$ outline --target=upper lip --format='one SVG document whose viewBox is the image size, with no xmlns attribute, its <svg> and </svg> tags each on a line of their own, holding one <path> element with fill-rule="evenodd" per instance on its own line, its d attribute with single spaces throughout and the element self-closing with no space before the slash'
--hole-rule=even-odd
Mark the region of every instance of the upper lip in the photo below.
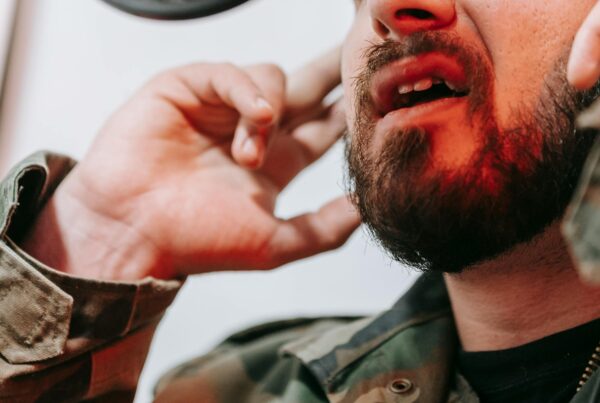
<svg viewBox="0 0 600 403">
<path fill-rule="evenodd" d="M 454 58 L 440 53 L 428 53 L 422 55 L 406 57 L 393 62 L 387 65 L 374 74 L 371 85 L 371 95 L 377 110 L 382 116 L 396 109 L 400 88 L 404 91 L 412 91 L 415 84 L 426 85 L 428 81 L 444 83 L 457 95 L 466 95 L 469 90 L 464 67 Z"/>
</svg>

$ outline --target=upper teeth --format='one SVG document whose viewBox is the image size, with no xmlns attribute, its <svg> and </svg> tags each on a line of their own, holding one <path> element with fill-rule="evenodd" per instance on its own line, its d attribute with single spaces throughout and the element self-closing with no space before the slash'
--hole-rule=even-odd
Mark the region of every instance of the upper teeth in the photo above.
<svg viewBox="0 0 600 403">
<path fill-rule="evenodd" d="M 414 90 L 417 91 L 425 91 L 429 89 L 433 86 L 433 82 L 431 78 L 426 78 L 419 81 L 414 84 Z"/>
<path fill-rule="evenodd" d="M 419 92 L 428 90 L 434 85 L 444 83 L 452 90 L 455 90 L 452 85 L 438 78 L 425 78 L 413 83 L 403 84 L 398 87 L 398 92 L 402 95 L 417 91 Z"/>
<path fill-rule="evenodd" d="M 414 86 L 410 84 L 406 84 L 399 86 L 398 91 L 401 94 L 406 94 L 414 91 Z"/>
</svg>

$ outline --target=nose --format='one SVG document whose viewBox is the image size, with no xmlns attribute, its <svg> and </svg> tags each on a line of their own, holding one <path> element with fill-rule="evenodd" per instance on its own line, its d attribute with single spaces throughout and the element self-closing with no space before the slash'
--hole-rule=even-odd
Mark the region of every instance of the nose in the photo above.
<svg viewBox="0 0 600 403">
<path fill-rule="evenodd" d="M 455 0 L 369 0 L 369 5 L 373 26 L 377 34 L 383 39 L 397 39 L 420 31 L 439 30 L 452 24 L 456 18 Z"/>
</svg>

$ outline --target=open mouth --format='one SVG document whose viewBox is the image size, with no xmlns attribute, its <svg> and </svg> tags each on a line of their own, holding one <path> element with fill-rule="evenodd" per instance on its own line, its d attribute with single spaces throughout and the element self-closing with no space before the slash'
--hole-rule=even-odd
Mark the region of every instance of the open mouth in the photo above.
<svg viewBox="0 0 600 403">
<path fill-rule="evenodd" d="M 469 95 L 469 90 L 463 67 L 459 65 L 457 61 L 447 56 L 439 54 L 428 54 L 422 56 L 403 59 L 392 63 L 384 68 L 373 77 L 371 93 L 377 112 L 382 116 L 397 110 L 410 108 L 446 99 L 465 97 Z"/>
<path fill-rule="evenodd" d="M 468 96 L 468 91 L 464 90 L 462 91 L 451 88 L 447 83 L 440 79 L 426 79 L 414 85 L 404 85 L 399 87 L 397 92 L 393 97 L 391 104 L 392 110 L 407 108 L 447 98 L 458 98 Z"/>
</svg>

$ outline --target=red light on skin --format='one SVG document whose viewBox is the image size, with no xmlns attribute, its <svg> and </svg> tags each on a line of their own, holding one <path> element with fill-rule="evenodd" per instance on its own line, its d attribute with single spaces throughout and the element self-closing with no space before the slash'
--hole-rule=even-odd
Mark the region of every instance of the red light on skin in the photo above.
<svg viewBox="0 0 600 403">
<path fill-rule="evenodd" d="M 427 133 L 430 153 L 432 163 L 430 168 L 434 171 L 448 170 L 453 171 L 457 170 L 469 163 L 475 153 L 479 151 L 482 143 L 481 135 L 481 129 L 473 125 L 467 117 L 469 109 L 468 101 L 463 98 L 449 98 L 390 113 L 378 122 L 372 144 L 374 154 L 379 153 L 387 136 L 410 135 L 408 129 L 412 127 L 422 129 Z"/>
<path fill-rule="evenodd" d="M 508 132 L 503 135 L 507 137 L 504 142 L 503 153 L 503 157 L 507 161 L 509 161 L 516 165 L 521 172 L 528 173 L 533 169 L 532 162 L 542 158 L 543 133 L 539 131 L 531 132 L 524 132 L 520 130 L 514 133 Z"/>
<path fill-rule="evenodd" d="M 452 169 L 465 164 L 469 161 L 479 142 L 468 117 L 469 107 L 467 81 L 464 68 L 455 58 L 441 53 L 433 52 L 417 56 L 404 58 L 388 65 L 374 75 L 370 91 L 375 108 L 380 115 L 374 117 L 376 121 L 372 152 L 376 155 L 383 145 L 386 136 L 395 135 L 404 135 L 411 128 L 424 129 L 428 134 L 431 153 L 434 161 L 435 168 Z M 394 98 L 402 85 L 415 83 L 426 78 L 442 80 L 458 93 L 464 93 L 466 96 L 444 97 L 406 107 L 394 109 Z"/>
<path fill-rule="evenodd" d="M 453 173 L 463 172 L 480 157 L 486 135 L 500 136 L 497 150 L 490 151 L 489 161 L 484 161 L 476 174 L 477 182 L 477 191 L 483 191 L 491 195 L 499 195 L 504 185 L 505 180 L 495 167 L 498 160 L 517 166 L 519 170 L 526 173 L 532 169 L 530 155 L 539 158 L 542 143 L 539 133 L 519 135 L 515 132 L 495 130 L 491 133 L 487 126 L 492 123 L 476 115 L 472 115 L 468 88 L 468 81 L 463 67 L 454 58 L 438 53 L 429 53 L 421 56 L 405 58 L 386 66 L 374 76 L 371 88 L 371 94 L 376 110 L 380 114 L 374 116 L 376 123 L 371 152 L 375 154 L 379 153 L 385 142 L 386 136 L 411 135 L 408 129 L 415 128 L 422 129 L 427 133 L 431 159 L 431 163 L 425 172 L 425 176 L 445 172 L 449 174 L 448 183 L 453 182 Z M 431 77 L 442 79 L 463 96 L 441 98 L 407 107 L 394 109 L 394 95 L 403 84 L 415 83 L 422 79 Z M 527 147 L 527 154 L 522 153 L 523 147 Z"/>
<path fill-rule="evenodd" d="M 434 52 L 416 56 L 408 57 L 392 63 L 388 65 L 375 74 L 372 81 L 371 88 L 371 96 L 374 102 L 375 107 L 382 116 L 394 112 L 393 101 L 399 87 L 405 84 L 413 84 L 425 78 L 435 78 L 443 80 L 447 83 L 451 84 L 460 92 L 466 91 L 467 81 L 465 75 L 464 69 L 455 59 L 443 54 Z M 403 108 L 406 109 L 412 109 L 417 107 Z"/>
<path fill-rule="evenodd" d="M 542 132 L 525 133 L 500 133 L 500 143 L 497 148 L 489 151 L 478 166 L 472 162 L 482 157 L 476 153 L 486 152 L 480 148 L 486 131 L 471 127 L 469 131 L 463 131 L 463 136 L 457 136 L 452 140 L 453 136 L 436 135 L 431 137 L 433 163 L 429 172 L 435 173 L 443 170 L 448 172 L 448 185 L 454 182 L 453 172 L 461 172 L 468 175 L 463 169 L 477 169 L 477 172 L 472 172 L 473 178 L 477 180 L 473 196 L 477 197 L 480 191 L 492 196 L 499 196 L 505 185 L 505 172 L 499 172 L 496 167 L 499 161 L 504 164 L 516 166 L 519 171 L 526 175 L 534 170 L 533 164 L 541 158 Z"/>
<path fill-rule="evenodd" d="M 435 125 L 429 124 L 423 125 L 429 135 L 429 141 L 432 159 L 437 168 L 447 170 L 455 170 L 467 165 L 471 161 L 473 157 L 480 149 L 483 142 L 481 137 L 482 135 L 480 128 L 472 126 L 467 118 L 468 108 L 468 104 L 466 100 L 460 100 L 459 107 L 449 109 L 438 114 Z"/>
</svg>

